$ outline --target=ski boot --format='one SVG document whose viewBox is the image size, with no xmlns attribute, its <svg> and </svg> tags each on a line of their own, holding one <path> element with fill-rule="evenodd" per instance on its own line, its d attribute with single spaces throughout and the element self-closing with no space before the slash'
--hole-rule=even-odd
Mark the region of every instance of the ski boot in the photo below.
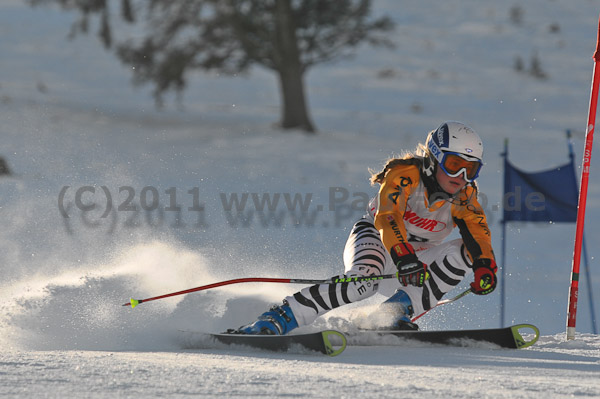
<svg viewBox="0 0 600 399">
<path fill-rule="evenodd" d="M 395 294 L 393 295 L 380 305 L 378 311 L 384 313 L 388 318 L 394 320 L 387 326 L 378 328 L 380 329 L 391 330 L 419 330 L 418 325 L 412 322 L 411 319 L 414 313 L 412 303 L 410 298 L 406 292 L 402 290 L 397 290 Z"/>
<path fill-rule="evenodd" d="M 268 311 L 259 316 L 257 321 L 249 325 L 243 326 L 236 330 L 228 330 L 229 333 L 261 335 L 283 335 L 298 327 L 298 324 L 294 315 L 286 300 L 281 306 L 275 305 Z"/>
</svg>

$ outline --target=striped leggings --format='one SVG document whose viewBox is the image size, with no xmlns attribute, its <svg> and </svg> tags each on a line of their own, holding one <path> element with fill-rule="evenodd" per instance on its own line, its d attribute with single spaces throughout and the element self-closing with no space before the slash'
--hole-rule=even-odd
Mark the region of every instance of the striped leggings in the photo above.
<svg viewBox="0 0 600 399">
<path fill-rule="evenodd" d="M 300 326 L 311 324 L 318 317 L 333 309 L 368 298 L 378 292 L 388 297 L 394 294 L 398 288 L 402 288 L 410 297 L 416 314 L 420 314 L 434 306 L 444 295 L 461 282 L 464 277 L 471 271 L 471 265 L 461 238 L 446 243 L 436 244 L 417 242 L 412 243 L 420 260 L 427 265 L 430 277 L 422 287 L 402 287 L 397 279 L 333 284 L 320 284 L 305 288 L 291 296 L 286 298 Z M 368 219 L 363 218 L 354 225 L 347 241 L 344 252 L 345 276 L 372 276 L 395 273 L 397 270 L 382 242 L 378 231 Z"/>
</svg>

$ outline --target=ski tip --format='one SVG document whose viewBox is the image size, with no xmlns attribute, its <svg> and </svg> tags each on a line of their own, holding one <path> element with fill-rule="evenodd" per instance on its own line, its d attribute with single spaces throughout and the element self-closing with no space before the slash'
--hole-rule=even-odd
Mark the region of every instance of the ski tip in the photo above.
<svg viewBox="0 0 600 399">
<path fill-rule="evenodd" d="M 540 331 L 536 326 L 529 324 L 521 324 L 510 327 L 515 341 L 516 348 L 519 349 L 526 348 L 535 344 L 538 340 L 540 335 Z M 527 341 L 523 338 L 520 332 L 521 329 L 528 329 L 533 330 L 535 335 L 531 340 Z"/>
<path fill-rule="evenodd" d="M 325 344 L 325 353 L 329 356 L 336 356 L 342 353 L 345 349 L 347 344 L 347 340 L 344 334 L 340 332 L 332 330 L 327 330 L 321 332 L 324 344 Z M 334 336 L 333 341 L 329 338 Z"/>
<path fill-rule="evenodd" d="M 131 298 L 130 300 L 130 304 L 132 308 L 135 308 L 140 302 L 141 301 Z"/>
</svg>

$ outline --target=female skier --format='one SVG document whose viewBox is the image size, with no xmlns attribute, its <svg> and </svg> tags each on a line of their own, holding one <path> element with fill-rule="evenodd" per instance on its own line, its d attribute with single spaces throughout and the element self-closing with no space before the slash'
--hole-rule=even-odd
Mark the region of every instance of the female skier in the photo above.
<svg viewBox="0 0 600 399">
<path fill-rule="evenodd" d="M 373 276 L 398 273 L 398 280 L 389 280 L 313 285 L 285 298 L 282 305 L 273 307 L 258 317 L 256 321 L 230 333 L 283 335 L 297 327 L 310 324 L 319 316 L 337 307 L 363 300 L 378 292 L 389 297 L 370 317 L 382 329 L 418 329 L 417 325 L 411 322 L 411 317 L 429 310 L 470 272 L 474 272 L 474 280 L 470 285 L 474 294 L 487 295 L 495 289 L 497 268 L 491 244 L 491 237 L 484 212 L 477 200 L 477 186 L 475 182 L 482 166 L 483 145 L 476 131 L 461 123 L 449 120 L 427 135 L 425 146 L 420 145 L 414 153 L 408 153 L 402 158 L 389 160 L 382 171 L 372 176 L 371 182 L 380 184 L 379 193 L 371 201 L 366 215 L 353 226 L 344 250 L 345 276 Z M 442 242 L 457 225 L 462 239 Z"/>
</svg>

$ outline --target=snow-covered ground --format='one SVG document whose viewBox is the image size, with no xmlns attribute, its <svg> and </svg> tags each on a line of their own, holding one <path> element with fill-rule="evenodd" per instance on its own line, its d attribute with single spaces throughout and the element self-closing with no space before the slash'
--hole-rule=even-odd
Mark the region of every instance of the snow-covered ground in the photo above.
<svg viewBox="0 0 600 399">
<path fill-rule="evenodd" d="M 574 130 L 574 146 L 580 166 L 600 1 L 532 0 L 520 5 L 477 0 L 400 2 L 375 0 L 375 13 L 388 12 L 397 22 L 395 51 L 363 48 L 354 60 L 313 69 L 307 79 L 308 96 L 319 136 L 277 131 L 271 125 L 279 118 L 276 78 L 257 68 L 248 77 L 229 78 L 197 74 L 184 96 L 184 110 L 155 111 L 147 88 L 130 89 L 128 70 L 107 54 L 93 36 L 64 41 L 74 16 L 45 8 L 31 9 L 14 0 L 0 4 L 0 116 L 1 154 L 8 162 L 15 176 L 0 179 L 0 345 L 0 395 L 11 397 L 155 397 L 160 396 L 255 397 L 267 395 L 309 397 L 353 397 L 363 394 L 380 397 L 600 397 L 600 338 L 593 334 L 585 278 L 581 284 L 576 341 L 563 340 L 575 225 L 510 224 L 508 231 L 506 273 L 507 323 L 533 323 L 543 332 L 537 345 L 520 351 L 489 348 L 409 347 L 350 347 L 336 359 L 307 353 L 281 354 L 213 349 L 183 350 L 177 330 L 218 331 L 243 324 L 300 287 L 277 284 L 245 284 L 143 304 L 134 310 L 119 306 L 131 297 L 144 298 L 236 277 L 327 278 L 342 271 L 341 253 L 352 221 L 362 214 L 362 199 L 376 193 L 368 183 L 368 168 L 378 169 L 389 155 L 413 147 L 444 119 L 462 120 L 473 126 L 484 138 L 487 159 L 480 180 L 497 255 L 500 249 L 503 141 L 510 138 L 510 160 L 525 170 L 538 171 L 568 162 L 565 129 Z M 486 297 L 469 296 L 433 311 L 419 322 L 423 329 L 498 327 L 499 290 Z M 596 318 L 600 308 L 598 262 L 600 202 L 600 163 L 592 161 L 586 230 L 594 282 Z M 515 59 L 520 56 L 527 70 L 535 53 L 549 78 L 540 80 L 514 70 Z M 358 309 L 354 307 L 333 312 L 313 328 L 329 327 Z M 298 195 L 309 207 L 307 214 L 287 211 L 284 201 Z M 273 211 L 255 209 L 264 195 L 281 200 Z M 78 189 L 84 205 L 96 204 L 96 209 L 83 214 L 75 204 Z M 516 6 L 522 11 L 522 23 L 514 23 L 509 16 Z M 233 202 L 246 194 L 248 204 L 238 213 Z M 137 211 L 123 210 L 126 205 L 137 205 Z"/>
<path fill-rule="evenodd" d="M 0 368 L 3 380 L 0 392 L 8 397 L 81 397 L 107 398 L 122 397 L 163 397 L 252 398 L 275 397 L 326 398 L 354 398 L 362 395 L 381 398 L 574 398 L 597 398 L 600 394 L 598 383 L 598 353 L 600 349 L 597 337 L 588 334 L 575 341 L 565 342 L 562 337 L 544 336 L 534 349 L 519 352 L 484 348 L 414 347 L 393 348 L 385 347 L 359 347 L 347 349 L 341 356 L 334 358 L 304 354 L 271 354 L 263 352 L 218 351 L 214 350 L 163 352 L 36 351 L 3 353 Z"/>
</svg>

